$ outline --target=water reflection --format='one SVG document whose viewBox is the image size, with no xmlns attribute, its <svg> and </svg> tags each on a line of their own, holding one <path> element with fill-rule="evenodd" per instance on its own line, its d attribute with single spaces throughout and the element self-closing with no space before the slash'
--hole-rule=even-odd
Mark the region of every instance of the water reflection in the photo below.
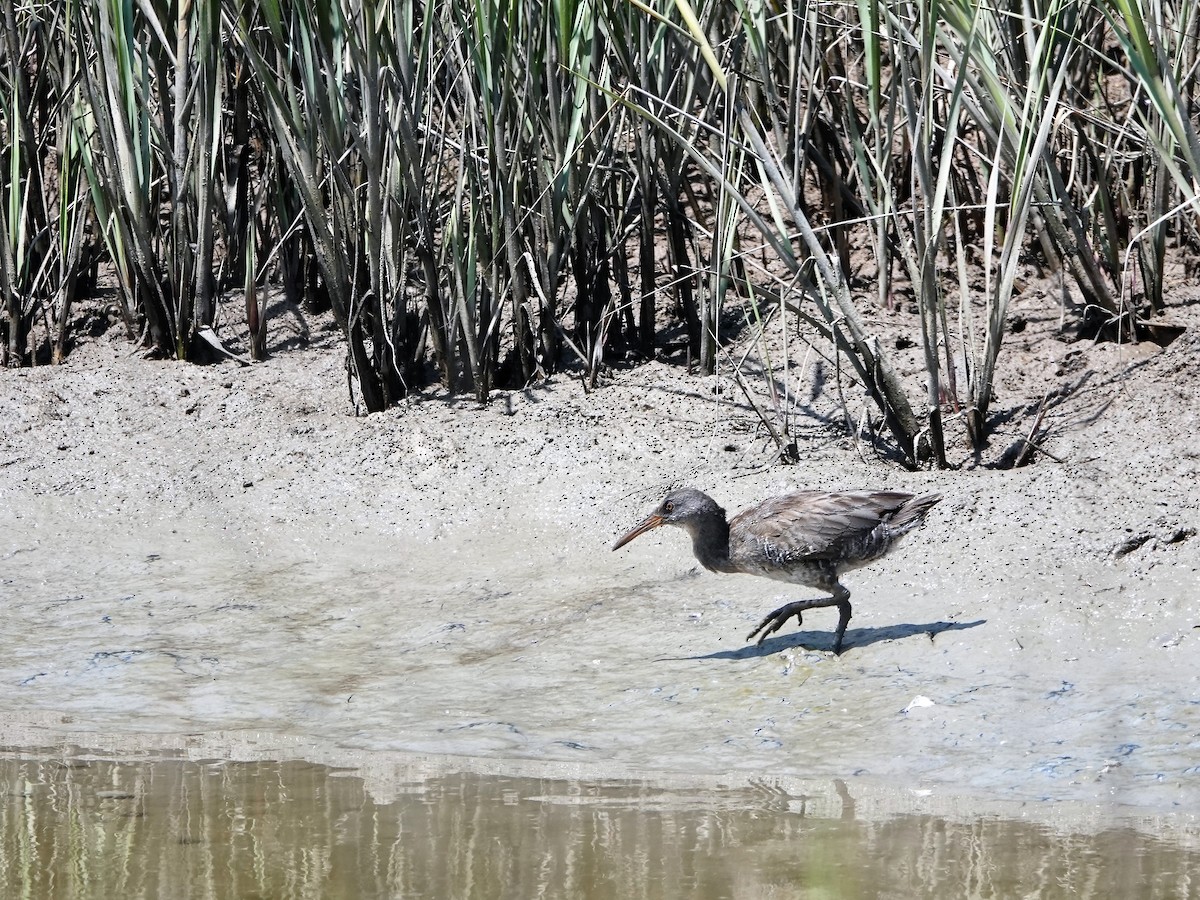
<svg viewBox="0 0 1200 900">
<path fill-rule="evenodd" d="M 907 814 L 869 821 L 856 810 L 853 786 L 839 785 L 831 800 L 815 803 L 770 789 L 731 791 L 669 790 L 642 783 L 596 783 L 458 773 L 393 779 L 386 800 L 375 800 L 358 772 L 303 762 L 238 762 L 173 759 L 101 759 L 78 753 L 6 751 L 0 762 L 0 898 L 528 898 L 997 897 L 1188 897 L 1199 893 L 1200 852 L 1195 832 L 1175 833 L 1171 840 L 1111 825 L 1091 833 L 1064 831 L 1020 820 Z"/>
</svg>

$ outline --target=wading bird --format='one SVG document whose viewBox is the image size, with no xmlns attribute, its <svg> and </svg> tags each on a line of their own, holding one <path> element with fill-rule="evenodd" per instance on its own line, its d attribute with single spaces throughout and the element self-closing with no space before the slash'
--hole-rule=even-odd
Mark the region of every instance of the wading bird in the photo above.
<svg viewBox="0 0 1200 900">
<path fill-rule="evenodd" d="M 704 567 L 714 572 L 751 574 L 828 591 L 832 597 L 791 602 L 773 611 L 746 637 L 749 642 L 757 635 L 759 645 L 794 615 L 800 626 L 804 610 L 837 605 L 839 617 L 833 650 L 840 655 L 844 633 L 851 617 L 850 593 L 839 581 L 840 575 L 885 556 L 903 535 L 921 525 L 931 507 L 942 499 L 940 494 L 915 495 L 896 491 L 821 492 L 804 490 L 767 500 L 726 520 L 725 512 L 711 497 L 697 490 L 686 488 L 670 491 L 654 512 L 616 542 L 614 551 L 652 529 L 667 525 L 683 528 L 691 535 L 694 555 Z"/>
</svg>

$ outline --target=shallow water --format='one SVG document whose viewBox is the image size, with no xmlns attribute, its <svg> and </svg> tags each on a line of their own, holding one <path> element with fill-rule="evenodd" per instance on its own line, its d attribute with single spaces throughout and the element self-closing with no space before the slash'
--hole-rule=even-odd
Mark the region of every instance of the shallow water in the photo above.
<svg viewBox="0 0 1200 900">
<path fill-rule="evenodd" d="M 283 520 L 252 528 L 218 516 L 138 520 L 51 500 L 1 526 L 0 745 L 0 897 L 820 897 L 1200 896 L 1190 873 L 1200 871 L 1200 705 L 1193 657 L 1192 568 L 1158 569 L 1154 579 L 1126 583 L 1119 572 L 1084 564 L 1043 571 L 981 566 L 964 592 L 950 573 L 917 555 L 885 560 L 854 584 L 861 595 L 841 658 L 827 653 L 835 615 L 806 615 L 803 627 L 747 648 L 743 635 L 780 597 L 758 580 L 699 575 L 680 547 L 649 544 L 621 557 L 608 554 L 602 535 L 572 536 L 551 511 L 517 533 L 497 522 L 422 542 Z"/>
<path fill-rule="evenodd" d="M 1090 567 L 993 575 L 982 568 L 965 595 L 947 574 L 915 555 L 883 561 L 865 575 L 842 657 L 828 654 L 835 614 L 819 610 L 756 649 L 743 635 L 788 589 L 758 580 L 699 575 L 686 555 L 650 544 L 627 555 L 610 555 L 594 534 L 580 542 L 548 537 L 559 523 L 420 544 L 287 523 L 247 530 L 213 516 L 201 522 L 167 518 L 135 525 L 46 500 L 36 515 L 0 528 L 5 626 L 0 632 L 4 720 L 17 723 L 57 714 L 62 731 L 172 734 L 249 728 L 304 737 L 351 749 L 561 761 L 589 777 L 639 777 L 652 772 L 876 778 L 907 785 L 1036 801 L 1086 801 L 1185 813 L 1200 807 L 1200 676 L 1190 661 L 1194 639 L 1190 568 L 1125 585 L 1118 572 Z M 1148 641 L 1140 609 L 1151 608 L 1155 631 Z"/>
<path fill-rule="evenodd" d="M 683 788 L 638 781 L 591 781 L 432 771 L 408 760 L 377 764 L 370 773 L 298 761 L 232 761 L 143 754 L 111 758 L 81 749 L 0 749 L 0 896 L 31 898 L 375 898 L 562 898 L 967 897 L 1190 897 L 1200 890 L 1200 833 L 1169 831 L 1154 835 L 1131 823 L 1084 830 L 988 815 L 910 812 L 880 815 L 868 787 L 839 781 L 807 796 L 766 786 Z"/>
</svg>

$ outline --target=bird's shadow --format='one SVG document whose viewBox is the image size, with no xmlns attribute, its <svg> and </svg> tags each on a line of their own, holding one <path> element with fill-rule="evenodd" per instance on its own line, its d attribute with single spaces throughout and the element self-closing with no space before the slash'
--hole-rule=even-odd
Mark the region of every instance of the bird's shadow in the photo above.
<svg viewBox="0 0 1200 900">
<path fill-rule="evenodd" d="M 797 631 L 765 639 L 761 645 L 749 644 L 736 650 L 724 650 L 702 655 L 679 657 L 662 657 L 657 661 L 702 660 L 722 659 L 737 660 L 767 656 L 789 649 L 800 648 L 807 650 L 833 650 L 834 635 L 832 631 Z M 876 643 L 901 639 L 921 635 L 927 636 L 931 641 L 940 633 L 968 629 L 985 624 L 987 620 L 982 619 L 970 622 L 937 622 L 922 624 L 901 624 L 881 627 L 848 629 L 845 633 L 842 648 L 842 655 L 852 649 Z"/>
</svg>

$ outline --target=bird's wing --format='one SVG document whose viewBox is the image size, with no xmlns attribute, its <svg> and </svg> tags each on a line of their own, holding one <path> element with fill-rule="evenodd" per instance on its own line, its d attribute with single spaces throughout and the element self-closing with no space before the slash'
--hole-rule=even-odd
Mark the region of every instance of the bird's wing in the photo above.
<svg viewBox="0 0 1200 900">
<path fill-rule="evenodd" d="M 739 513 L 730 522 L 731 544 L 735 539 L 751 542 L 777 562 L 806 559 L 815 560 L 839 557 L 846 543 L 866 536 L 913 496 L 902 492 L 854 492 L 834 493 L 804 491 L 773 498 Z"/>
</svg>

